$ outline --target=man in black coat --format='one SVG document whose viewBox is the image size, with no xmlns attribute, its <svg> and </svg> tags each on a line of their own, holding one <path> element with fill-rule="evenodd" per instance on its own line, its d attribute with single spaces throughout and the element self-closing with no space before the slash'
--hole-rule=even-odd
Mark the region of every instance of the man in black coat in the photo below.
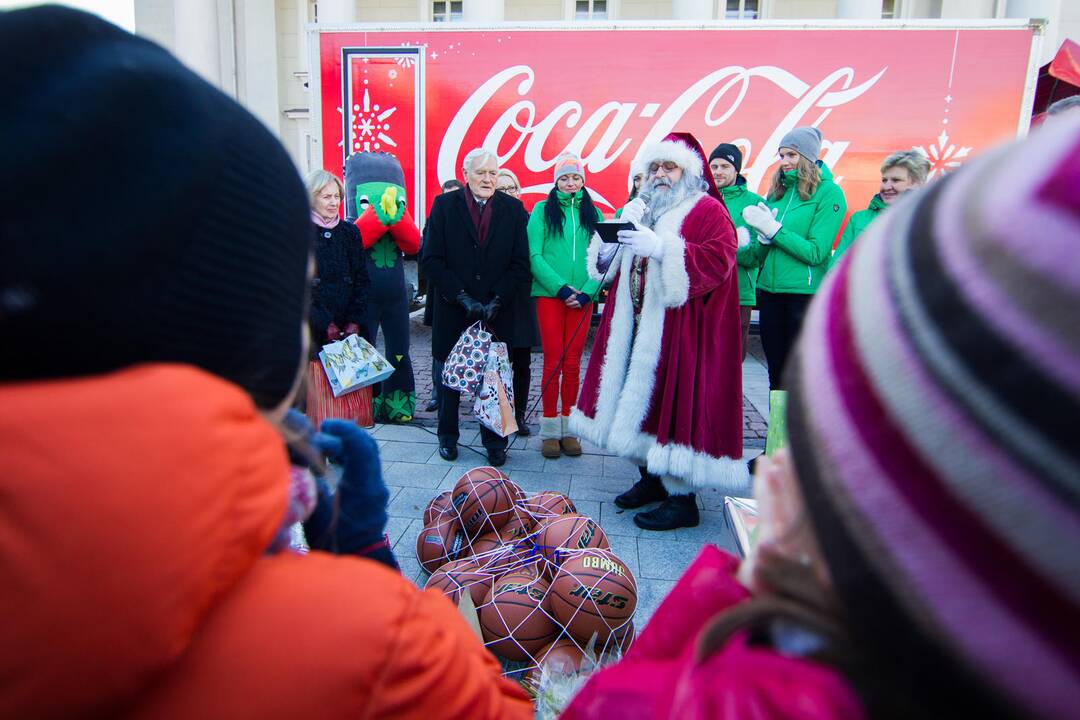
<svg viewBox="0 0 1080 720">
<path fill-rule="evenodd" d="M 433 326 L 434 285 L 425 273 L 422 262 L 423 248 L 427 245 L 428 227 L 426 220 L 422 233 L 421 249 L 420 280 L 424 284 L 425 304 L 423 319 L 423 324 L 429 327 Z M 428 413 L 437 410 L 443 364 L 444 363 L 432 357 L 432 397 L 424 408 Z M 451 179 L 442 183 L 441 192 L 444 193 L 463 188 L 462 183 L 456 179 Z"/>
<path fill-rule="evenodd" d="M 526 230 L 527 216 L 520 201 L 504 193 L 496 192 L 497 158 L 491 151 L 476 149 L 466 155 L 463 168 L 466 185 L 463 189 L 442 194 L 435 199 L 427 224 L 427 241 L 423 251 L 423 270 L 434 286 L 432 352 L 434 359 L 444 362 L 463 331 L 476 320 L 483 320 L 499 340 L 511 342 L 514 336 L 519 289 L 530 277 L 529 253 Z M 460 393 L 444 387 L 440 390 L 438 417 L 439 455 L 451 462 L 457 458 L 458 424 Z M 505 463 L 507 439 L 481 426 L 481 437 L 491 465 L 499 466 Z"/>
</svg>

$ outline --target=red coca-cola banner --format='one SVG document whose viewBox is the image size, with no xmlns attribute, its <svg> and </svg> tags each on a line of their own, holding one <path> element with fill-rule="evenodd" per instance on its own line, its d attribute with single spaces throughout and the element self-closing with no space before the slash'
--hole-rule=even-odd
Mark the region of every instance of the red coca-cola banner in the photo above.
<svg viewBox="0 0 1080 720">
<path fill-rule="evenodd" d="M 733 142 L 744 150 L 744 173 L 751 189 L 764 193 L 775 167 L 779 139 L 794 126 L 814 124 L 825 134 L 822 156 L 845 190 L 850 212 L 864 207 L 878 188 L 880 161 L 893 150 L 920 147 L 929 155 L 934 176 L 952 171 L 992 143 L 1015 135 L 1026 124 L 1025 91 L 1033 34 L 1029 28 L 817 29 L 580 29 L 547 27 L 448 31 L 422 28 L 371 32 L 325 31 L 319 34 L 322 159 L 326 168 L 339 173 L 346 153 L 377 148 L 398 155 L 408 182 L 423 181 L 408 189 L 411 203 L 427 210 L 442 181 L 460 176 L 463 155 L 482 145 L 498 152 L 501 164 L 519 175 L 527 208 L 551 190 L 554 159 L 566 149 L 584 157 L 588 185 L 601 209 L 609 214 L 626 201 L 633 162 L 642 146 L 678 129 L 696 134 L 707 152 L 719 142 Z"/>
</svg>

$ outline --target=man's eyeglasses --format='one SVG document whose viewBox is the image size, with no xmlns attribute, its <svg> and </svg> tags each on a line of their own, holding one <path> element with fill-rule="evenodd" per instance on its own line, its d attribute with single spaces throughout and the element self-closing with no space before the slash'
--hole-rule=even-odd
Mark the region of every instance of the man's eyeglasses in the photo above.
<svg viewBox="0 0 1080 720">
<path fill-rule="evenodd" d="M 660 163 L 652 163 L 649 167 L 649 174 L 652 175 L 656 173 L 661 167 L 667 174 L 673 172 L 678 166 L 676 162 L 669 161 L 665 161 Z"/>
</svg>

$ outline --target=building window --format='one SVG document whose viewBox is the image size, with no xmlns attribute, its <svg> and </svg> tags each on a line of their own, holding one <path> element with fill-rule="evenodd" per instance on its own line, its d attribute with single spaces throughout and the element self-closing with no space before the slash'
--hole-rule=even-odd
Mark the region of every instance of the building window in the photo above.
<svg viewBox="0 0 1080 720">
<path fill-rule="evenodd" d="M 758 19 L 759 15 L 759 0 L 726 0 L 726 19 Z"/>
<path fill-rule="evenodd" d="M 881 15 L 882 19 L 892 19 L 900 17 L 899 10 L 899 4 L 898 0 L 883 0 L 882 5 L 882 11 Z"/>
<path fill-rule="evenodd" d="M 607 6 L 607 0 L 576 0 L 575 7 L 575 19 L 581 20 L 598 19 L 608 19 Z"/>
<path fill-rule="evenodd" d="M 432 5 L 432 20 L 435 22 L 445 22 L 458 21 L 462 20 L 462 10 L 463 4 L 462 0 L 433 0 Z"/>
</svg>

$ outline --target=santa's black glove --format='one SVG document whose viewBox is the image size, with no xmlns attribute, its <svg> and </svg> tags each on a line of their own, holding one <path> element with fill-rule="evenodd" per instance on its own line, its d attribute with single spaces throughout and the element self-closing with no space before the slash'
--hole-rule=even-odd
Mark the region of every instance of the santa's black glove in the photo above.
<svg viewBox="0 0 1080 720">
<path fill-rule="evenodd" d="M 500 299 L 496 297 L 483 306 L 483 320 L 488 323 L 491 323 L 497 315 L 501 306 Z"/>
<path fill-rule="evenodd" d="M 455 300 L 463 307 L 466 313 L 467 321 L 474 322 L 483 318 L 485 313 L 485 306 L 481 303 L 470 296 L 465 291 L 461 291 Z"/>
</svg>

